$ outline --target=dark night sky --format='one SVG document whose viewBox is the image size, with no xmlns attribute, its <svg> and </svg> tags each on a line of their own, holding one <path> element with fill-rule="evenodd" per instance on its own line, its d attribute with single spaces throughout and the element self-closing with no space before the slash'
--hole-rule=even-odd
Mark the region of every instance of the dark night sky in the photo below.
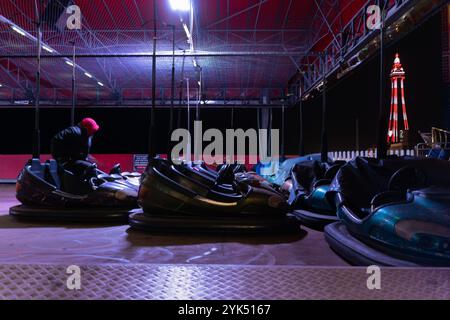
<svg viewBox="0 0 450 320">
<path fill-rule="evenodd" d="M 400 53 L 403 65 L 407 74 L 406 85 L 406 94 L 410 126 L 413 132 L 430 130 L 431 126 L 442 126 L 443 112 L 441 61 L 441 39 L 440 16 L 436 15 L 411 34 L 390 48 L 386 50 L 386 74 L 390 69 L 396 52 Z M 363 149 L 375 144 L 376 138 L 376 120 L 378 116 L 379 70 L 379 59 L 374 59 L 330 91 L 327 98 L 329 113 L 328 117 L 330 150 L 349 150 L 355 147 L 355 118 L 360 118 L 360 144 Z M 76 114 L 78 119 L 88 116 L 95 118 L 102 128 L 94 140 L 93 153 L 135 153 L 146 152 L 147 140 L 147 122 L 149 110 L 143 109 L 79 109 Z M 0 113 L 0 154 L 31 153 L 31 139 L 33 128 L 33 109 L 2 109 Z M 306 152 L 318 152 L 320 147 L 321 100 L 317 98 L 304 103 Z M 42 147 L 43 154 L 49 152 L 49 143 L 51 136 L 69 124 L 69 109 L 43 109 L 41 113 Z M 299 114 L 297 109 L 288 109 L 286 113 L 286 142 L 288 155 L 298 153 L 299 128 L 298 123 Z M 230 120 L 230 109 L 222 110 L 202 110 L 201 116 L 204 121 L 204 127 L 228 128 Z M 235 110 L 235 128 L 256 128 L 256 110 L 241 110 Z M 157 130 L 161 134 L 158 144 L 158 152 L 164 152 L 165 140 L 168 135 L 168 110 L 157 110 Z M 274 127 L 280 127 L 280 111 L 274 111 Z M 389 79 L 386 79 L 386 108 L 389 109 Z"/>
</svg>

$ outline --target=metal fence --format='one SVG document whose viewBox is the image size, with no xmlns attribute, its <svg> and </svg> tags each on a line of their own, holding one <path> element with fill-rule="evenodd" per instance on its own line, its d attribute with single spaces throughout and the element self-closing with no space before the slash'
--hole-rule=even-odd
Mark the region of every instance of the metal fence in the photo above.
<svg viewBox="0 0 450 320">
<path fill-rule="evenodd" d="M 365 150 L 359 151 L 354 150 L 348 151 L 335 151 L 329 153 L 329 157 L 335 161 L 349 161 L 357 157 L 363 157 L 376 158 L 378 154 L 377 153 L 377 149 L 373 149 L 369 150 Z M 391 155 L 404 156 L 417 156 L 415 149 L 404 149 L 402 150 L 389 150 L 387 155 L 393 156 Z"/>
</svg>

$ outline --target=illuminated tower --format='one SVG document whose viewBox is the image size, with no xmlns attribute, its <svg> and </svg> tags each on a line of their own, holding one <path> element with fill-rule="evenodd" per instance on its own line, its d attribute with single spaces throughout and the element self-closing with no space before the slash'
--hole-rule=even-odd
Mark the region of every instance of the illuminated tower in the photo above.
<svg viewBox="0 0 450 320">
<path fill-rule="evenodd" d="M 399 119 L 398 113 L 399 105 L 399 88 L 398 84 L 400 83 L 400 89 L 402 110 L 403 110 L 402 116 L 403 120 L 404 131 L 408 131 L 409 127 L 406 109 L 405 94 L 404 87 L 405 73 L 400 61 L 399 54 L 396 55 L 393 68 L 390 75 L 391 81 L 391 102 L 389 123 L 388 134 L 388 142 L 394 144 L 399 142 L 399 125 L 398 127 Z"/>
</svg>

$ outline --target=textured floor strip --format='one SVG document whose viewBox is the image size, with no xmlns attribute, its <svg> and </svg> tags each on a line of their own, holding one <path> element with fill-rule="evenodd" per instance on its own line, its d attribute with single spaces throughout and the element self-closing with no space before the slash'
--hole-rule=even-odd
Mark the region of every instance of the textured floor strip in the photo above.
<svg viewBox="0 0 450 320">
<path fill-rule="evenodd" d="M 80 266 L 80 278 L 77 278 L 77 273 L 67 274 L 67 266 L 59 265 L 0 265 L 0 299 L 88 300 L 159 300 L 163 299 L 182 300 L 200 299 L 213 300 L 253 299 L 260 300 L 345 299 L 450 299 L 450 269 L 395 269 L 381 268 L 380 279 L 381 290 L 369 290 L 367 285 L 370 275 L 365 268 L 328 268 L 272 266 L 174 265 L 118 265 L 92 265 Z M 75 286 L 80 285 L 80 290 L 69 290 Z M 369 284 L 375 283 L 371 277 Z"/>
</svg>

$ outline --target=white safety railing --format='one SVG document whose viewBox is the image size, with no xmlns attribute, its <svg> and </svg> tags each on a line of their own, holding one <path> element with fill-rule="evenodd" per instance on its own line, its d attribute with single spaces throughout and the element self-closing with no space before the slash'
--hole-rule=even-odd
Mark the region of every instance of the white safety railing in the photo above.
<svg viewBox="0 0 450 320">
<path fill-rule="evenodd" d="M 349 161 L 357 157 L 361 157 L 376 158 L 377 156 L 377 149 L 371 149 L 373 150 L 354 151 L 356 150 L 350 151 L 335 151 L 329 153 L 329 157 L 336 161 Z M 411 149 L 406 149 L 404 150 L 388 150 L 388 155 L 407 156 L 416 156 L 415 150 Z"/>
</svg>

